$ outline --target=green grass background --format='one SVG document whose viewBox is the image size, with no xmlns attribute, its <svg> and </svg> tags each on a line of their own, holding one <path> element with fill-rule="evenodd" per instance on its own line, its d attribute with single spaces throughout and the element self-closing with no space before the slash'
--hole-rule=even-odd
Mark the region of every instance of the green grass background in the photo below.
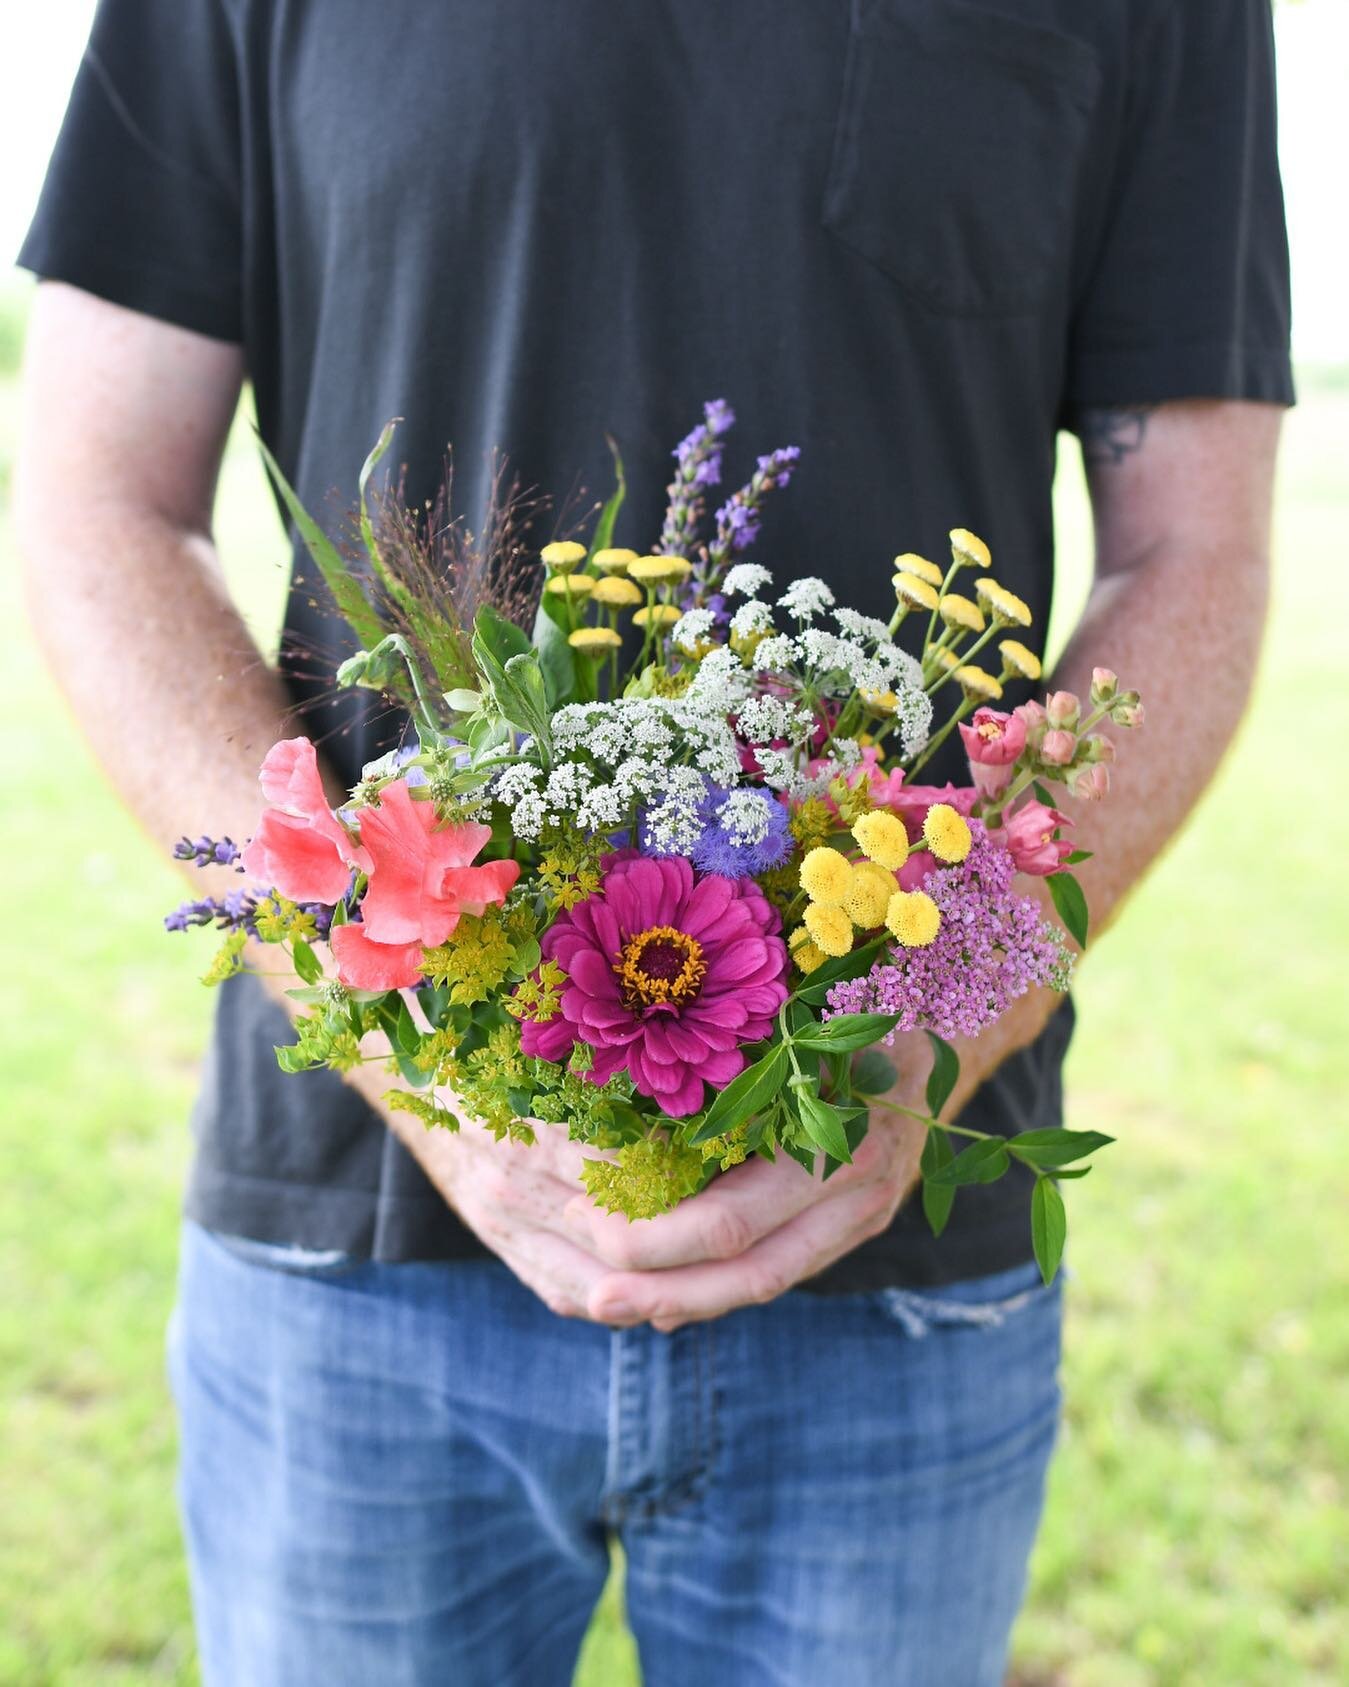
<svg viewBox="0 0 1349 1687">
<path fill-rule="evenodd" d="M 1349 692 L 1341 666 L 1349 593 L 1343 536 L 1349 517 L 1349 379 L 1310 372 L 1286 437 L 1278 524 L 1276 606 L 1253 713 L 1214 791 L 1080 979 L 1081 1028 L 1070 1059 L 1072 1125 L 1104 1129 L 1120 1140 L 1070 1200 L 1074 1236 L 1066 1354 L 1067 1416 L 1014 1657 L 1022 1687 L 1333 1683 L 1349 1676 L 1345 1610 L 1349 1228 L 1344 1142 L 1349 1063 L 1342 1023 L 1349 891 L 1341 864 L 1348 818 Z M 17 424 L 21 302 L 0 312 L 0 692 L 6 799 L 0 806 L 0 858 L 6 866 L 0 994 L 0 1683 L 17 1687 L 125 1687 L 196 1680 L 187 1592 L 173 1509 L 174 1426 L 160 1356 L 171 1297 L 185 1121 L 209 1009 L 186 945 L 158 931 L 180 888 L 106 791 L 24 639 L 6 507 Z M 264 633 L 281 598 L 284 546 L 243 431 L 227 457 L 219 529 L 226 566 Z M 1060 538 L 1067 573 L 1056 620 L 1066 626 L 1085 587 L 1088 522 L 1074 448 L 1060 477 Z M 592 1629 L 578 1677 L 585 1687 L 628 1687 L 639 1678 L 613 1588 Z M 1204 669 L 1224 659 L 1219 633 L 1193 655 L 1195 708 L 1202 707 Z"/>
</svg>

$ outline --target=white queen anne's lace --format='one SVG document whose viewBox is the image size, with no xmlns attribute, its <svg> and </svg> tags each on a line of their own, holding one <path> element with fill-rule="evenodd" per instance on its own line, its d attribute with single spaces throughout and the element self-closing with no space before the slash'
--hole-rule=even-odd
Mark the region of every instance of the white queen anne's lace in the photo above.
<svg viewBox="0 0 1349 1687">
<path fill-rule="evenodd" d="M 807 576 L 794 580 L 778 601 L 779 607 L 786 609 L 798 622 L 809 622 L 823 614 L 835 604 L 834 592 L 820 578 Z"/>
<path fill-rule="evenodd" d="M 768 569 L 758 564 L 742 563 L 731 566 L 725 575 L 722 584 L 724 594 L 752 596 L 771 585 L 773 577 Z"/>
</svg>

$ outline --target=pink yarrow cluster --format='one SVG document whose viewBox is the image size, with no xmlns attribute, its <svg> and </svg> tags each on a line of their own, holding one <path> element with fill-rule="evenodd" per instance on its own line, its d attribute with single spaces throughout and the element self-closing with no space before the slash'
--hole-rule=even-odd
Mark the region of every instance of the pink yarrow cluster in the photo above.
<svg viewBox="0 0 1349 1687">
<path fill-rule="evenodd" d="M 896 1031 L 930 1030 L 945 1038 L 977 1036 L 1033 986 L 1060 982 L 1067 963 L 1065 948 L 1035 900 L 1011 891 L 1016 865 L 1009 850 L 991 841 L 981 822 L 971 821 L 974 842 L 964 862 L 929 872 L 921 887 L 936 901 L 942 920 L 935 940 L 923 948 L 893 950 L 891 958 L 860 978 L 840 983 L 829 991 L 827 1016 L 849 1013 L 899 1014 Z"/>
</svg>

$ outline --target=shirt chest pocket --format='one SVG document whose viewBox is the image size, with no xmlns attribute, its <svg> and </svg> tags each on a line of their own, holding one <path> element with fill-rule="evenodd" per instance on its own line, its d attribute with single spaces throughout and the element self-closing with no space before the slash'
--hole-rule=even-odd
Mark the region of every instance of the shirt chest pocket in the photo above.
<svg viewBox="0 0 1349 1687">
<path fill-rule="evenodd" d="M 853 0 L 842 100 L 823 203 L 823 224 L 852 248 L 884 270 L 915 300 L 934 313 L 962 316 L 1020 315 L 1037 309 L 1069 267 L 1076 192 L 1100 82 L 1099 65 L 1086 45 L 1056 32 L 961 0 Z"/>
</svg>

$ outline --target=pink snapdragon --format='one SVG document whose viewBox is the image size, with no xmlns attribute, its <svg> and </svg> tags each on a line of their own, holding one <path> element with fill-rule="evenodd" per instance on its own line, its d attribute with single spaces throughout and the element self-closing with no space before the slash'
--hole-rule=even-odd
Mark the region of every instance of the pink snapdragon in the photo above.
<svg viewBox="0 0 1349 1687">
<path fill-rule="evenodd" d="M 1054 837 L 1057 828 L 1073 824 L 1069 817 L 1035 800 L 1029 800 L 1005 818 L 1003 830 L 1003 840 L 1014 861 L 1017 871 L 1036 876 L 1046 876 L 1059 870 L 1073 846 L 1069 841 Z"/>
<path fill-rule="evenodd" d="M 1013 766 L 1026 744 L 1026 723 L 1016 715 L 986 708 L 976 710 L 970 722 L 958 725 L 975 785 L 981 795 L 992 798 L 1001 795 L 1013 778 Z"/>
</svg>

